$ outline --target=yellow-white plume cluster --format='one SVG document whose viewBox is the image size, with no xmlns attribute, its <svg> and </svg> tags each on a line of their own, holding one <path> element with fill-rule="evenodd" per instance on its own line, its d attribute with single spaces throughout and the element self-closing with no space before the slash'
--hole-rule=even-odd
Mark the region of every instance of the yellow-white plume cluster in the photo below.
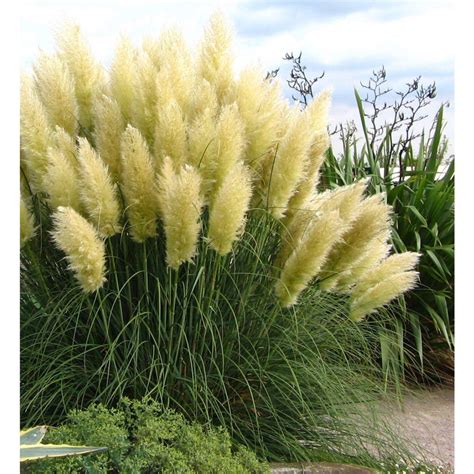
<svg viewBox="0 0 474 474">
<path fill-rule="evenodd" d="M 105 278 L 104 239 L 114 238 L 117 233 L 141 243 L 151 239 L 165 243 L 167 264 L 174 269 L 191 260 L 205 244 L 224 257 L 236 248 L 251 215 L 260 216 L 263 209 L 281 226 L 280 247 L 273 265 L 277 272 L 276 293 L 282 304 L 290 307 L 313 279 L 325 290 L 352 294 L 352 318 L 359 319 L 415 284 L 414 255 L 389 256 L 390 210 L 381 196 L 364 198 L 366 181 L 318 194 L 319 175 L 329 143 L 327 124 L 331 93 L 325 89 L 304 111 L 284 98 L 277 80 L 265 79 L 263 71 L 251 66 L 234 78 L 232 60 L 232 36 L 221 15 L 214 15 L 194 56 L 180 33 L 173 29 L 163 32 L 158 39 L 146 38 L 140 47 L 124 36 L 119 41 L 109 72 L 95 61 L 77 26 L 68 24 L 58 35 L 58 50 L 52 54 L 41 54 L 31 77 L 22 76 L 21 101 L 21 141 L 22 195 L 31 192 L 54 212 L 54 240 L 65 253 L 76 276 L 86 292 L 99 288 Z M 33 237 L 33 217 L 21 201 L 21 244 Z"/>
<path fill-rule="evenodd" d="M 87 292 L 91 292 L 95 291 L 101 287 L 105 280 L 105 250 L 103 241 L 99 238 L 98 234 L 92 224 L 71 208 L 67 207 L 59 207 L 53 215 L 54 229 L 52 234 L 55 244 L 64 252 L 69 263 L 69 267 L 74 273 L 82 288 Z"/>
</svg>

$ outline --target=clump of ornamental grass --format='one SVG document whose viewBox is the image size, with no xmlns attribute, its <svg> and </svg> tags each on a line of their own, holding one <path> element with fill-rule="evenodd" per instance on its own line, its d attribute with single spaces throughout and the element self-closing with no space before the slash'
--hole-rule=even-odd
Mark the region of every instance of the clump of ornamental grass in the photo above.
<svg viewBox="0 0 474 474">
<path fill-rule="evenodd" d="M 197 420 L 224 425 L 234 437 L 270 459 L 309 459 L 348 455 L 368 463 L 375 461 L 366 444 L 380 439 L 380 450 L 397 451 L 393 441 L 384 442 L 375 428 L 350 422 L 354 404 L 379 395 L 376 367 L 370 364 L 371 325 L 355 323 L 415 285 L 416 254 L 389 257 L 390 211 L 382 196 L 365 197 L 365 182 L 318 194 L 316 188 L 329 139 L 326 126 L 330 95 L 326 90 L 303 112 L 283 99 L 277 83 L 263 79 L 264 73 L 252 67 L 233 77 L 230 36 L 220 16 L 214 16 L 198 51 L 193 56 L 179 33 L 173 29 L 136 47 L 126 38 L 120 42 L 109 72 L 98 65 L 76 27 L 69 25 L 60 33 L 58 52 L 42 56 L 22 82 L 21 131 L 22 200 L 21 204 L 22 418 L 29 423 L 60 421 L 68 409 L 99 401 L 111 406 L 123 397 L 151 397 Z"/>
</svg>

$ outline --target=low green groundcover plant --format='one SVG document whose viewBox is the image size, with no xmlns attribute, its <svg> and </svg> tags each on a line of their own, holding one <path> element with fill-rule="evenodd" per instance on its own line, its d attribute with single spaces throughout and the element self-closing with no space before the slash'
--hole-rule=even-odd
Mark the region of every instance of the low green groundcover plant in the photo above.
<svg viewBox="0 0 474 474">
<path fill-rule="evenodd" d="M 105 445 L 109 448 L 106 452 L 93 455 L 35 461 L 28 464 L 27 472 L 36 473 L 71 473 L 92 472 L 97 474 L 114 472 L 123 473 L 223 473 L 227 474 L 264 473 L 269 472 L 268 466 L 258 461 L 254 453 L 242 446 L 233 447 L 230 436 L 224 429 L 214 428 L 203 428 L 200 424 L 187 422 L 183 416 L 150 400 L 132 401 L 123 398 L 117 408 L 109 409 L 99 404 L 92 405 L 83 411 L 75 410 L 70 412 L 64 425 L 49 430 L 43 442 L 58 444 L 71 443 Z"/>
<path fill-rule="evenodd" d="M 375 330 L 364 318 L 416 284 L 417 252 L 392 253 L 389 242 L 391 209 L 382 195 L 366 196 L 366 180 L 318 194 L 319 171 L 328 145 L 327 118 L 330 96 L 326 90 L 304 111 L 284 100 L 276 82 L 268 81 L 258 69 L 249 68 L 234 78 L 229 33 L 219 16 L 213 18 L 195 58 L 188 50 L 181 35 L 174 30 L 163 33 L 158 40 L 147 38 L 139 49 L 123 38 L 108 72 L 95 61 L 76 27 L 70 25 L 60 35 L 56 54 L 42 53 L 30 76 L 23 77 L 21 99 L 21 161 L 22 183 L 21 226 L 21 411 L 24 424 L 57 424 L 69 410 L 98 402 L 112 408 L 124 397 L 138 399 L 148 396 L 200 423 L 223 426 L 234 440 L 248 446 L 266 459 L 282 461 L 348 458 L 359 464 L 377 464 L 372 445 L 385 457 L 405 455 L 395 436 L 359 413 L 359 405 L 382 395 L 379 369 L 371 361 Z"/>
</svg>

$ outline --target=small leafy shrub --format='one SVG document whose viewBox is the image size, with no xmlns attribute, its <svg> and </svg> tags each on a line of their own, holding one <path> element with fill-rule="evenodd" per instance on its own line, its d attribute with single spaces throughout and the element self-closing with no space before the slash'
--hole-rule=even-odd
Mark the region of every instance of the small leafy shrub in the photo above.
<svg viewBox="0 0 474 474">
<path fill-rule="evenodd" d="M 92 405 L 84 411 L 74 410 L 70 412 L 64 425 L 50 430 L 45 439 L 49 443 L 97 443 L 110 447 L 107 452 L 91 456 L 62 459 L 50 459 L 36 462 L 29 465 L 29 473 L 62 473 L 83 472 L 106 473 L 110 472 L 131 473 L 234 473 L 264 473 L 269 472 L 267 465 L 258 461 L 255 455 L 243 446 L 233 447 L 228 433 L 221 428 L 211 428 L 205 429 L 197 423 L 188 423 L 181 415 L 150 400 L 134 401 L 123 399 L 116 409 L 108 409 L 101 405 Z"/>
</svg>

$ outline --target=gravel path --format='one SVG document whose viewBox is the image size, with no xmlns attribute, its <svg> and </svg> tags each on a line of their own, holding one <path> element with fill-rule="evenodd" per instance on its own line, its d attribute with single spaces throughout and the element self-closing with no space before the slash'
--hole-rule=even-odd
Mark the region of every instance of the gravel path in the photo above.
<svg viewBox="0 0 474 474">
<path fill-rule="evenodd" d="M 404 428 L 399 433 L 407 439 L 415 442 L 422 448 L 430 461 L 447 469 L 454 469 L 454 390 L 444 388 L 431 391 L 419 391 L 405 395 L 402 409 L 395 409 L 396 422 Z"/>
<path fill-rule="evenodd" d="M 402 408 L 392 403 L 382 402 L 379 408 L 382 412 L 389 413 L 389 423 L 398 435 L 409 442 L 414 443 L 420 447 L 424 454 L 425 460 L 439 467 L 438 473 L 454 473 L 454 390 L 444 388 L 428 391 L 418 391 L 405 394 Z M 272 474 L 303 474 L 307 473 L 320 474 L 369 474 L 375 472 L 368 469 L 346 465 L 334 465 L 323 463 L 297 464 L 272 464 Z"/>
</svg>

